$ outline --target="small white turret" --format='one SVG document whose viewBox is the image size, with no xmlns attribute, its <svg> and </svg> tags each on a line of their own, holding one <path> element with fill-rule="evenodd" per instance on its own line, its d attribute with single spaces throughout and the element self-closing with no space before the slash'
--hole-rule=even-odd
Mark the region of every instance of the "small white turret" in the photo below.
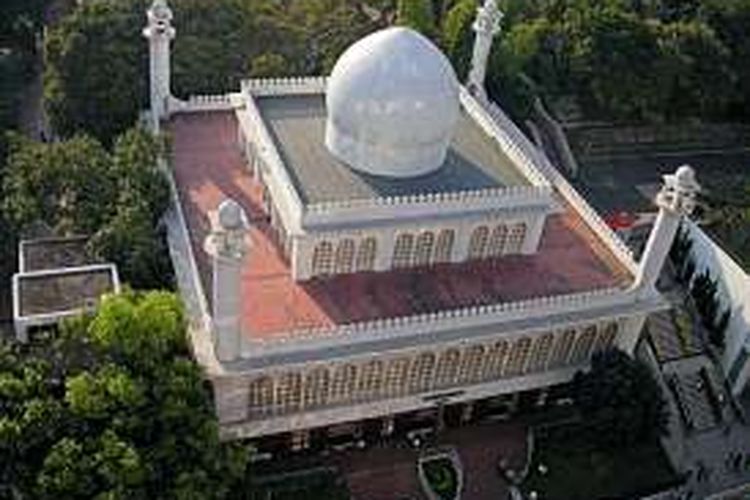
<svg viewBox="0 0 750 500">
<path fill-rule="evenodd" d="M 656 198 L 656 202 L 660 209 L 655 223 L 650 235 L 640 262 L 639 267 L 633 287 L 645 295 L 655 292 L 655 285 L 683 217 L 690 215 L 696 206 L 696 198 L 700 188 L 695 178 L 695 174 L 692 168 L 688 166 L 680 166 L 674 174 L 664 176 L 664 184 Z"/>
<path fill-rule="evenodd" d="M 221 361 L 231 361 L 239 357 L 241 348 L 242 327 L 241 323 L 242 309 L 242 270 L 250 244 L 248 236 L 249 223 L 243 210 L 234 200 L 228 199 L 221 203 L 216 211 L 211 216 L 211 233 L 205 242 L 205 250 L 212 256 L 213 268 L 213 308 L 214 344 L 217 357 Z"/>
<path fill-rule="evenodd" d="M 491 48 L 493 38 L 500 30 L 500 22 L 504 16 L 497 6 L 496 0 L 485 0 L 484 5 L 477 8 L 477 17 L 472 27 L 476 34 L 473 49 L 471 65 L 467 84 L 468 88 L 473 94 L 484 97 L 486 92 L 484 86 L 487 63 Z"/>
<path fill-rule="evenodd" d="M 158 128 L 159 120 L 168 117 L 171 94 L 170 79 L 170 43 L 177 33 L 171 24 L 173 16 L 172 12 L 165 0 L 154 0 L 147 12 L 147 24 L 142 33 L 149 41 L 150 77 L 150 105 L 154 126 Z"/>
</svg>

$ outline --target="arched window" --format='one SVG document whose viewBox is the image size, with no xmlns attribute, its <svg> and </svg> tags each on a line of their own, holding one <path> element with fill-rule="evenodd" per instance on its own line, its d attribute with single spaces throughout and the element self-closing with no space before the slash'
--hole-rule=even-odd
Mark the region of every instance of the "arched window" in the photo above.
<svg viewBox="0 0 750 500">
<path fill-rule="evenodd" d="M 485 226 L 480 226 L 473 231 L 470 239 L 468 253 L 468 259 L 471 260 L 481 259 L 485 256 L 488 240 L 489 229 Z"/>
<path fill-rule="evenodd" d="M 315 369 L 308 374 L 305 381 L 304 400 L 304 408 L 322 406 L 326 404 L 328 395 L 329 385 L 329 373 L 326 368 L 322 367 Z"/>
<path fill-rule="evenodd" d="M 374 269 L 374 265 L 376 254 L 376 239 L 373 237 L 366 237 L 360 244 L 357 252 L 356 263 L 356 271 L 371 271 Z"/>
<path fill-rule="evenodd" d="M 511 254 L 517 254 L 521 252 L 526 234 L 527 228 L 526 224 L 522 222 L 514 225 L 511 229 L 507 239 L 506 253 Z"/>
<path fill-rule="evenodd" d="M 440 231 L 437 238 L 434 258 L 434 262 L 439 263 L 451 263 L 453 246 L 455 238 L 455 231 L 451 229 L 447 229 Z"/>
<path fill-rule="evenodd" d="M 528 359 L 531 345 L 531 340 L 527 337 L 522 337 L 514 343 L 510 350 L 508 360 L 504 371 L 504 375 L 512 376 L 519 375 L 523 373 Z"/>
<path fill-rule="evenodd" d="M 433 371 L 435 364 L 435 354 L 429 353 L 423 353 L 415 358 L 411 366 L 409 377 L 409 393 L 418 392 L 427 389 L 431 384 L 433 376 Z"/>
<path fill-rule="evenodd" d="M 331 273 L 332 267 L 333 247 L 331 243 L 327 241 L 323 241 L 316 246 L 313 253 L 312 266 L 312 275 L 314 276 L 327 275 Z"/>
<path fill-rule="evenodd" d="M 484 379 L 493 379 L 501 377 L 508 352 L 508 342 L 501 340 L 492 345 L 488 352 L 484 375 Z"/>
<path fill-rule="evenodd" d="M 330 397 L 330 402 L 342 402 L 351 400 L 357 386 L 357 367 L 351 364 L 347 364 L 336 368 L 331 384 Z"/>
<path fill-rule="evenodd" d="M 268 412 L 273 407 L 273 381 L 270 377 L 264 376 L 255 379 L 250 382 L 249 389 L 249 395 L 248 402 L 250 414 L 259 414 Z"/>
<path fill-rule="evenodd" d="M 525 371 L 529 373 L 544 370 L 546 367 L 551 350 L 554 338 L 553 333 L 547 333 L 537 339 L 534 344 L 528 365 Z"/>
<path fill-rule="evenodd" d="M 298 410 L 301 403 L 301 397 L 302 381 L 300 373 L 292 372 L 286 372 L 281 378 L 276 388 L 276 402 L 281 412 Z"/>
<path fill-rule="evenodd" d="M 417 239 L 414 256 L 414 266 L 425 266 L 430 265 L 434 243 L 434 234 L 430 231 L 421 233 Z"/>
<path fill-rule="evenodd" d="M 379 360 L 374 360 L 367 363 L 362 369 L 360 378 L 359 391 L 363 396 L 365 398 L 376 397 L 380 392 L 383 380 L 383 362 Z"/>
<path fill-rule="evenodd" d="M 398 236 L 395 243 L 392 260 L 392 268 L 401 268 L 411 266 L 411 259 L 414 242 L 414 238 L 412 234 L 405 233 Z"/>
<path fill-rule="evenodd" d="M 558 368 L 567 365 L 576 337 L 576 333 L 575 329 L 568 329 L 561 334 L 557 340 L 548 366 L 551 368 Z"/>
<path fill-rule="evenodd" d="M 349 273 L 352 271 L 355 246 L 353 239 L 344 239 L 337 245 L 335 264 L 335 273 Z"/>
<path fill-rule="evenodd" d="M 385 384 L 384 391 L 387 395 L 392 396 L 399 395 L 404 392 L 409 371 L 410 363 L 410 359 L 407 357 L 394 359 L 388 362 L 385 378 Z"/>
<path fill-rule="evenodd" d="M 466 349 L 463 356 L 459 376 L 459 380 L 463 383 L 469 383 L 481 380 L 484 369 L 484 360 L 485 348 L 481 345 L 475 345 Z"/>
<path fill-rule="evenodd" d="M 507 237 L 507 229 L 505 225 L 502 224 L 497 226 L 493 229 L 489 244 L 488 254 L 493 257 L 497 257 L 504 254 Z"/>
<path fill-rule="evenodd" d="M 437 367 L 435 379 L 435 387 L 443 387 L 450 386 L 456 383 L 460 365 L 460 350 L 453 348 L 447 350 L 440 355 Z"/>
<path fill-rule="evenodd" d="M 617 322 L 610 322 L 603 328 L 602 328 L 597 337 L 594 349 L 594 352 L 603 351 L 610 349 L 614 343 L 616 337 L 618 332 L 618 326 Z"/>
<path fill-rule="evenodd" d="M 589 360 L 594 341 L 596 334 L 596 326 L 591 326 L 586 328 L 582 334 L 580 335 L 575 343 L 571 358 L 570 363 L 574 365 L 585 363 Z"/>
</svg>

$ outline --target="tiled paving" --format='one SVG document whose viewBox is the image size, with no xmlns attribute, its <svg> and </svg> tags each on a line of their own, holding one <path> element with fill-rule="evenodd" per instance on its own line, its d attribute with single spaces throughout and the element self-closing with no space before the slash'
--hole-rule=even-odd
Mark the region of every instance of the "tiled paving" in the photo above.
<svg viewBox="0 0 750 500">
<path fill-rule="evenodd" d="M 253 223 L 251 233 L 253 244 L 243 276 L 244 311 L 243 318 L 248 334 L 258 338 L 266 338 L 311 326 L 326 326 L 472 306 L 577 292 L 627 284 L 631 278 L 577 215 L 569 208 L 549 218 L 543 234 L 539 252 L 531 256 L 509 256 L 493 262 L 437 266 L 426 269 L 401 270 L 397 272 L 365 273 L 298 283 L 292 280 L 288 264 L 278 253 L 261 208 L 261 187 L 251 176 L 235 143 L 236 123 L 232 113 L 217 112 L 177 115 L 170 125 L 173 142 L 172 166 L 205 290 L 210 293 L 210 263 L 203 249 L 203 243 L 209 228 L 207 213 L 215 209 L 224 198 L 231 197 L 244 207 Z"/>
<path fill-rule="evenodd" d="M 452 446 L 458 451 L 464 470 L 464 489 L 461 496 L 465 500 L 495 500 L 508 498 L 507 484 L 500 477 L 497 466 L 500 458 L 506 458 L 510 465 L 521 466 L 525 456 L 525 428 L 519 425 L 494 423 L 490 424 L 477 424 L 463 428 L 447 430 L 440 438 L 441 445 Z M 427 500 L 421 490 L 417 474 L 417 453 L 414 449 L 389 447 L 369 450 L 348 452 L 334 459 L 346 477 L 353 500 Z"/>
</svg>

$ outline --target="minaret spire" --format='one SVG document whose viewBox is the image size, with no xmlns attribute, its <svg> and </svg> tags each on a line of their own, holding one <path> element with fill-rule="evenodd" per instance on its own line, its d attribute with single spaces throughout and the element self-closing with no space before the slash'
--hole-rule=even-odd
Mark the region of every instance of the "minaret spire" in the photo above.
<svg viewBox="0 0 750 500">
<path fill-rule="evenodd" d="M 475 33 L 471 65 L 467 85 L 470 91 L 476 95 L 485 96 L 485 89 L 484 85 L 486 72 L 487 63 L 493 38 L 500 30 L 500 22 L 504 16 L 498 7 L 496 0 L 485 0 L 484 5 L 477 8 L 477 16 L 472 26 Z"/>
<path fill-rule="evenodd" d="M 219 206 L 215 212 L 211 214 L 211 232 L 205 242 L 204 248 L 212 258 L 213 270 L 212 289 L 212 314 L 214 333 L 214 344 L 217 357 L 220 361 L 231 361 L 237 359 L 241 354 L 242 323 L 241 319 L 243 303 L 242 286 L 242 270 L 250 248 L 248 220 L 242 207 L 232 199 L 226 199 Z"/>
<path fill-rule="evenodd" d="M 683 217 L 688 217 L 695 207 L 697 194 L 701 189 L 695 178 L 694 170 L 688 166 L 680 166 L 674 174 L 664 176 L 664 184 L 656 198 L 656 203 L 659 207 L 659 212 L 655 223 L 650 235 L 640 262 L 633 288 L 638 289 L 646 295 L 655 292 L 655 285 Z"/>
<path fill-rule="evenodd" d="M 170 79 L 170 42 L 175 36 L 176 32 L 171 23 L 173 16 L 172 12 L 165 0 L 154 0 L 147 12 L 147 24 L 143 31 L 143 35 L 149 40 L 150 60 L 150 106 L 153 119 L 157 128 L 160 120 L 168 117 L 171 94 Z"/>
</svg>

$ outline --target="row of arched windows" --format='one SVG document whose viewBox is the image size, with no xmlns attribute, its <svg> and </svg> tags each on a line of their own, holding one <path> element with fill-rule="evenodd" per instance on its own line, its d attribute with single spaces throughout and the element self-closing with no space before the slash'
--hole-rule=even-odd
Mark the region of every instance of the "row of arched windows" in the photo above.
<svg viewBox="0 0 750 500">
<path fill-rule="evenodd" d="M 504 224 L 499 224 L 493 228 L 483 225 L 475 228 L 471 235 L 469 243 L 468 256 L 468 260 L 475 260 L 503 256 L 501 255 L 516 254 L 521 252 L 526 235 L 527 227 L 526 223 L 520 222 L 509 227 Z"/>
<path fill-rule="evenodd" d="M 550 332 L 534 337 L 521 337 L 513 341 L 499 340 L 492 343 L 448 348 L 441 351 L 426 351 L 413 356 L 405 356 L 389 359 L 372 359 L 360 365 L 349 363 L 330 368 L 321 366 L 313 369 L 305 375 L 299 372 L 286 372 L 275 380 L 265 375 L 252 381 L 249 388 L 249 407 L 252 414 L 297 411 L 303 408 L 311 408 L 406 395 L 509 377 L 519 376 L 567 366 L 578 366 L 588 361 L 593 352 L 613 347 L 618 331 L 618 323 L 611 322 L 598 329 L 596 325 L 587 327 L 580 332 L 570 329 L 555 333 Z"/>
<path fill-rule="evenodd" d="M 329 241 L 321 241 L 314 247 L 312 259 L 312 276 L 321 276 L 359 271 L 373 271 L 377 249 L 377 243 L 375 237 L 367 237 L 357 242 L 351 238 L 342 239 L 335 245 Z M 394 244 L 390 267 L 397 269 L 451 262 L 457 233 L 452 229 L 445 229 L 438 232 L 426 231 L 417 234 L 409 233 L 402 233 L 398 235 Z M 496 257 L 504 255 L 521 253 L 528 226 L 522 222 L 509 226 L 501 224 L 491 228 L 485 225 L 477 227 L 471 234 L 468 251 L 468 259 L 473 260 Z"/>
<path fill-rule="evenodd" d="M 437 235 L 430 231 L 425 231 L 417 235 L 406 233 L 399 234 L 395 241 L 392 259 L 392 268 L 402 268 L 414 266 L 425 266 L 437 263 L 446 263 L 451 261 L 455 236 L 455 231 L 451 229 L 441 230 Z"/>
<path fill-rule="evenodd" d="M 330 241 L 323 241 L 317 244 L 313 250 L 312 265 L 311 271 L 313 276 L 348 273 L 355 271 L 372 271 L 374 267 L 377 245 L 375 237 L 366 237 L 357 244 L 354 239 L 348 238 L 340 240 L 335 247 Z"/>
</svg>

